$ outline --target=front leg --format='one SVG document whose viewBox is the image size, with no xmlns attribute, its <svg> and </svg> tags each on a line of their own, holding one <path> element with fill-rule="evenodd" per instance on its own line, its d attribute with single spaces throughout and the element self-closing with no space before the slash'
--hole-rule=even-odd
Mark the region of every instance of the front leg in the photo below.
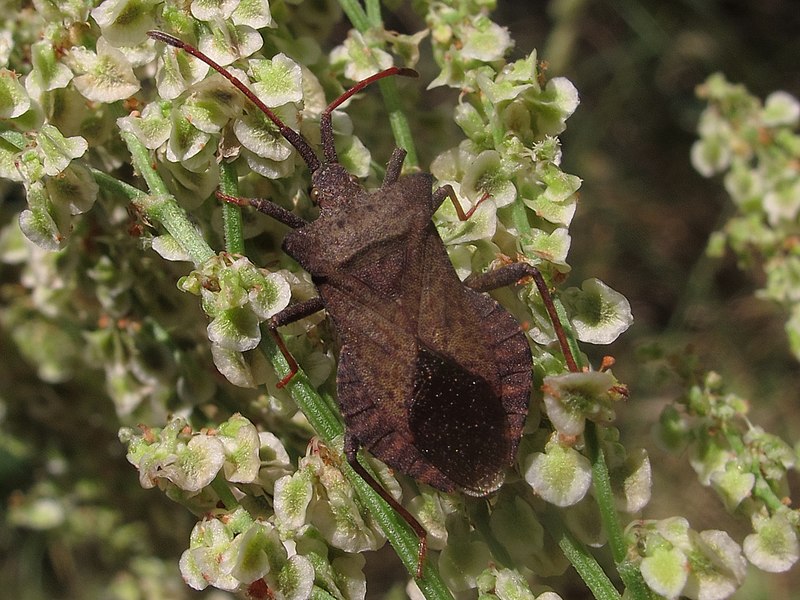
<svg viewBox="0 0 800 600">
<path fill-rule="evenodd" d="M 222 201 L 241 206 L 252 206 L 261 212 L 294 229 L 304 227 L 308 222 L 280 206 L 266 199 L 237 197 L 226 194 L 218 190 L 216 193 L 217 198 Z"/>
<path fill-rule="evenodd" d="M 489 193 L 485 193 L 471 209 L 465 213 L 452 186 L 447 184 L 434 191 L 432 197 L 432 211 L 435 212 L 446 198 L 450 198 L 456 211 L 459 220 L 466 221 L 475 211 L 481 203 L 491 196 Z"/>
<path fill-rule="evenodd" d="M 283 340 L 277 333 L 277 328 L 300 320 L 325 308 L 322 298 L 316 297 L 305 301 L 290 305 L 270 318 L 267 322 L 268 331 L 289 365 L 289 373 L 280 380 L 276 385 L 277 388 L 281 389 L 292 379 L 299 369 L 297 362 L 288 350 Z"/>
<path fill-rule="evenodd" d="M 552 323 L 568 368 L 572 372 L 580 371 L 575 360 L 562 324 L 549 289 L 541 273 L 536 267 L 524 262 L 518 262 L 502 266 L 488 272 L 470 275 L 463 283 L 475 291 L 484 292 L 513 284 L 526 277 L 532 278 L 542 298 L 545 308 Z"/>
</svg>

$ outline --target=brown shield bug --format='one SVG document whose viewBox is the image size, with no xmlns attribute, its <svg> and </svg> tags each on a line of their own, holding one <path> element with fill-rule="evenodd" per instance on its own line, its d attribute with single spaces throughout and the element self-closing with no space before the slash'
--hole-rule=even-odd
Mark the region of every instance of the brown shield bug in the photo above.
<svg viewBox="0 0 800 600">
<path fill-rule="evenodd" d="M 406 151 L 394 149 L 382 185 L 370 193 L 338 163 L 330 114 L 344 101 L 378 79 L 393 75 L 417 76 L 413 70 L 390 68 L 356 84 L 328 106 L 320 118 L 323 162 L 300 134 L 287 126 L 240 81 L 195 48 L 167 34 L 154 31 L 148 35 L 195 56 L 224 76 L 269 118 L 303 158 L 312 174 L 312 198 L 319 206 L 320 216 L 310 223 L 268 200 L 237 198 L 218 193 L 223 200 L 253 207 L 294 229 L 283 240 L 283 249 L 311 274 L 320 296 L 292 305 L 270 319 L 270 331 L 324 309 L 335 325 L 340 344 L 337 384 L 338 401 L 345 424 L 345 454 L 350 465 L 410 524 L 420 539 L 419 577 L 425 554 L 425 529 L 375 481 L 356 459 L 361 446 L 392 468 L 445 492 L 460 491 L 473 496 L 486 496 L 503 484 L 505 470 L 513 463 L 527 413 L 532 383 L 530 346 L 519 324 L 501 305 L 483 292 L 532 277 L 544 300 L 571 369 L 575 366 L 546 285 L 539 271 L 527 263 L 514 263 L 460 282 L 431 219 L 438 207 L 450 196 L 461 219 L 467 219 L 449 185 L 432 191 L 432 175 L 422 173 L 400 176 Z M 292 369 L 279 385 L 286 385 L 298 366 L 274 334 Z"/>
</svg>

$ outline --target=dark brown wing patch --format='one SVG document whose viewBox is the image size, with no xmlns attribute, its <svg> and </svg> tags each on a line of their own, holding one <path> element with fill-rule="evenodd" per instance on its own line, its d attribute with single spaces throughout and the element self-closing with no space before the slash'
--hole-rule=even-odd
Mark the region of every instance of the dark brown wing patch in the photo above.
<svg viewBox="0 0 800 600">
<path fill-rule="evenodd" d="M 506 413 L 501 402 L 485 379 L 469 372 L 447 356 L 422 346 L 418 352 L 413 398 L 409 408 L 409 425 L 416 447 L 428 461 L 467 493 L 484 495 L 497 487 L 503 479 L 503 471 L 510 461 L 510 447 L 505 435 Z"/>
</svg>

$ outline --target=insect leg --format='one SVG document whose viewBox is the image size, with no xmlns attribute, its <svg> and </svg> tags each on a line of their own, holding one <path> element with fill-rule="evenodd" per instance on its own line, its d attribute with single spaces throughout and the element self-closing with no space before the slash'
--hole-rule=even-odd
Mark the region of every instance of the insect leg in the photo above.
<svg viewBox="0 0 800 600">
<path fill-rule="evenodd" d="M 544 285 L 544 281 L 538 269 L 527 263 L 523 262 L 516 262 L 482 273 L 470 275 L 463 283 L 475 291 L 484 292 L 513 284 L 526 277 L 531 277 L 540 279 Z"/>
<path fill-rule="evenodd" d="M 380 483 L 362 466 L 357 457 L 360 443 L 351 433 L 346 432 L 344 439 L 344 452 L 348 463 L 359 476 L 396 512 L 404 519 L 417 536 L 419 541 L 416 577 L 421 579 L 427 550 L 427 532 L 417 519 L 386 491 Z"/>
<path fill-rule="evenodd" d="M 270 318 L 267 322 L 268 329 L 270 334 L 289 365 L 289 373 L 280 380 L 276 385 L 277 388 L 283 388 L 293 377 L 297 372 L 299 368 L 297 362 L 288 350 L 284 342 L 277 332 L 277 328 L 299 320 L 308 316 L 325 308 L 323 301 L 319 296 L 308 300 L 296 303 L 287 307 Z"/>
<path fill-rule="evenodd" d="M 217 198 L 222 201 L 241 206 L 252 206 L 261 212 L 294 229 L 301 228 L 309 223 L 293 213 L 270 201 L 265 199 L 253 198 L 246 198 L 231 196 L 218 190 L 216 193 Z"/>
<path fill-rule="evenodd" d="M 474 206 L 465 213 L 451 185 L 447 184 L 434 191 L 432 197 L 432 210 L 434 211 L 443 203 L 446 198 L 450 197 L 460 221 L 466 221 L 475 211 L 483 201 L 490 197 L 490 194 L 487 192 L 476 202 Z"/>
<path fill-rule="evenodd" d="M 539 270 L 530 264 L 522 262 L 517 262 L 483 273 L 471 275 L 463 283 L 474 290 L 484 292 L 513 284 L 526 277 L 532 278 L 542 298 L 545 308 L 552 323 L 568 368 L 572 372 L 579 372 L 578 367 L 568 343 L 567 337 L 558 315 L 551 293 Z"/>
<path fill-rule="evenodd" d="M 394 183 L 399 179 L 403 163 L 407 153 L 403 148 L 395 148 L 387 164 L 385 175 L 383 180 L 382 187 L 386 187 Z"/>
</svg>

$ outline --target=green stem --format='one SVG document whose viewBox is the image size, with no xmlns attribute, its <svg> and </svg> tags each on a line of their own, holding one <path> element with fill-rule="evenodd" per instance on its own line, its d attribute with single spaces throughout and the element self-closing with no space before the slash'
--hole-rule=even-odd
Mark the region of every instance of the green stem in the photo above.
<svg viewBox="0 0 800 600">
<path fill-rule="evenodd" d="M 625 559 L 627 552 L 627 547 L 614 502 L 613 493 L 610 480 L 610 476 L 599 438 L 596 424 L 587 420 L 584 436 L 589 457 L 592 464 L 594 494 L 599 508 L 604 527 L 609 539 L 609 543 L 614 561 L 619 564 Z"/>
<path fill-rule="evenodd" d="M 514 226 L 521 236 L 530 233 L 532 229 L 528 220 L 527 209 L 519 195 L 511 206 L 511 219 Z"/>
<path fill-rule="evenodd" d="M 331 571 L 331 567 L 326 558 L 317 553 L 312 551 L 305 554 L 306 557 L 310 562 L 314 570 L 318 577 L 317 581 L 324 581 L 333 575 Z M 311 600 L 335 600 L 330 592 L 315 584 L 311 594 Z"/>
<path fill-rule="evenodd" d="M 367 19 L 371 27 L 378 28 L 382 26 L 382 17 L 380 4 L 380 0 L 366 0 L 365 2 Z"/>
<path fill-rule="evenodd" d="M 385 105 L 389 113 L 390 124 L 395 142 L 397 146 L 406 150 L 407 154 L 405 161 L 405 165 L 410 168 L 418 166 L 418 159 L 411 129 L 405 114 L 402 109 L 397 86 L 397 81 L 392 78 L 380 80 L 378 84 L 383 96 Z"/>
<path fill-rule="evenodd" d="M 150 195 L 143 195 L 133 201 L 140 210 L 149 218 L 162 224 L 167 231 L 176 239 L 181 246 L 191 257 L 195 264 L 199 264 L 211 258 L 215 253 L 202 237 L 185 212 L 168 191 L 165 184 L 152 165 L 150 154 L 147 148 L 131 133 L 123 132 L 122 137 L 131 153 L 133 164 L 138 173 L 143 177 L 150 191 Z"/>
<path fill-rule="evenodd" d="M 506 549 L 493 533 L 490 526 L 490 516 L 488 508 L 488 502 L 484 499 L 476 499 L 466 504 L 470 519 L 473 524 L 476 531 L 480 533 L 486 543 L 493 558 L 499 565 L 508 568 L 514 568 L 514 562 Z"/>
<path fill-rule="evenodd" d="M 370 23 L 364 10 L 361 6 L 358 0 L 338 0 L 341 7 L 353 26 L 360 32 L 366 32 L 370 27 Z"/>
<path fill-rule="evenodd" d="M 573 537 L 562 525 L 560 515 L 553 510 L 549 510 L 541 521 L 592 593 L 596 600 L 622 600 L 620 595 L 602 568 L 588 551 L 585 546 Z"/>
<path fill-rule="evenodd" d="M 415 573 L 417 568 L 418 540 L 416 536 L 404 520 L 397 515 L 374 490 L 345 463 L 343 469 L 361 502 L 377 521 L 403 563 L 410 573 Z M 326 444 L 333 447 L 337 445 L 337 438 L 343 435 L 344 427 L 325 401 L 313 388 L 302 371 L 298 371 L 288 384 L 286 388 L 314 429 Z M 450 600 L 452 596 L 433 565 L 428 561 L 422 577 L 415 582 L 428 600 Z M 264 335 L 261 346 L 266 356 L 278 373 L 287 373 L 289 368 L 284 356 L 268 335 Z"/>
<path fill-rule="evenodd" d="M 240 504 L 236 499 L 231 490 L 227 482 L 220 472 L 212 481 L 211 484 L 212 489 L 217 493 L 226 510 L 231 511 L 240 506 Z"/>
<path fill-rule="evenodd" d="M 222 205 L 224 238 L 226 250 L 233 254 L 245 254 L 241 206 L 223 201 Z M 223 161 L 220 165 L 220 191 L 231 196 L 238 197 L 238 179 L 235 168 L 232 163 Z"/>
<path fill-rule="evenodd" d="M 286 388 L 306 417 L 313 428 L 326 444 L 333 445 L 336 438 L 344 435 L 344 428 L 338 417 L 331 411 L 329 407 L 312 386 L 303 372 L 299 370 L 287 384 Z M 271 336 L 264 332 L 260 347 L 269 361 L 280 376 L 289 372 L 289 366 L 284 356 L 273 340 Z"/>
<path fill-rule="evenodd" d="M 359 499 L 380 525 L 386 536 L 409 573 L 414 574 L 417 569 L 419 540 L 405 521 L 401 519 L 371 487 L 348 466 L 345 471 L 351 483 L 358 493 Z M 429 559 L 425 565 L 422 578 L 414 580 L 427 600 L 452 600 L 452 595 L 440 577 L 438 571 Z"/>
<path fill-rule="evenodd" d="M 121 135 L 127 146 L 131 154 L 134 167 L 138 173 L 145 181 L 149 190 L 152 195 L 169 196 L 169 191 L 161 178 L 158 174 L 153 166 L 150 151 L 140 142 L 136 136 L 128 132 L 122 132 Z"/>
<path fill-rule="evenodd" d="M 97 184 L 105 191 L 111 194 L 124 196 L 128 200 L 134 202 L 139 202 L 146 194 L 137 188 L 117 179 L 110 175 L 93 168 L 90 170 Z"/>
<path fill-rule="evenodd" d="M 592 467 L 594 496 L 599 508 L 602 523 L 607 534 L 612 555 L 618 571 L 629 593 L 632 600 L 648 600 L 651 596 L 638 568 L 626 561 L 628 550 L 623 531 L 615 505 L 609 472 L 602 447 L 599 438 L 597 424 L 587 421 L 584 438 Z"/>
<path fill-rule="evenodd" d="M 756 481 L 753 490 L 753 495 L 763 501 L 772 512 L 785 508 L 785 506 L 779 497 L 774 492 L 768 482 L 760 473 L 757 469 L 754 469 L 754 473 L 756 477 Z"/>
<path fill-rule="evenodd" d="M 617 565 L 617 569 L 631 599 L 640 600 L 653 600 L 656 596 L 647 585 L 642 577 L 639 565 L 626 560 L 624 562 Z"/>
</svg>

